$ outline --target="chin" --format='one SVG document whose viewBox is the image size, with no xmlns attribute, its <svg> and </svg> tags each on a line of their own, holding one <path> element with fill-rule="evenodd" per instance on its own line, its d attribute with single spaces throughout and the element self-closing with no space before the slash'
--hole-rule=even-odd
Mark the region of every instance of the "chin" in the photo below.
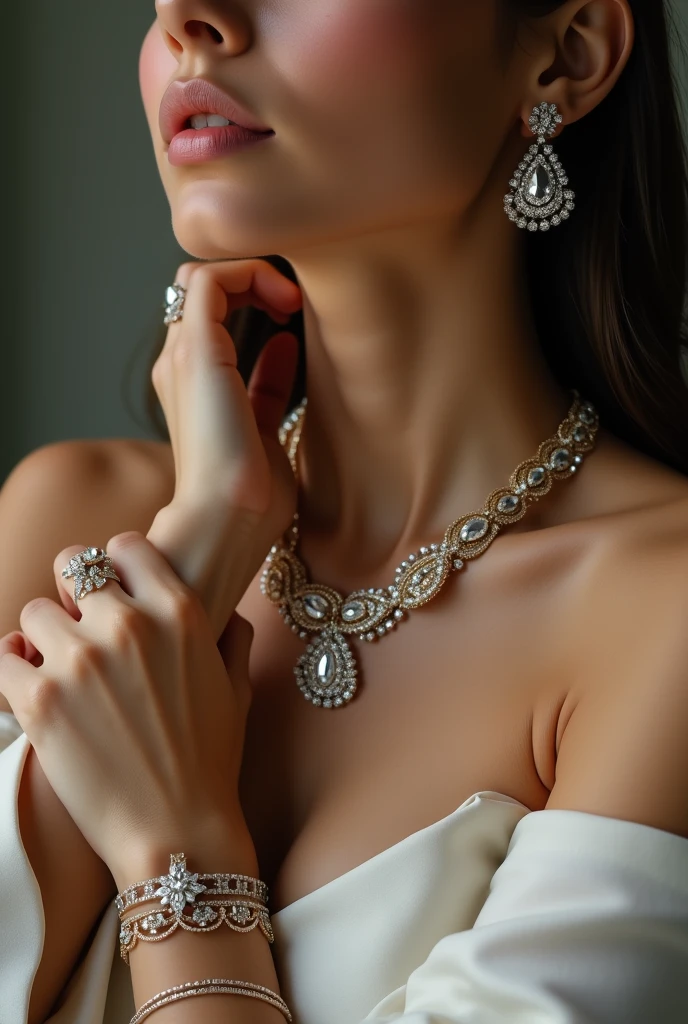
<svg viewBox="0 0 688 1024">
<path fill-rule="evenodd" d="M 265 209 L 251 209 L 251 204 L 224 197 L 221 201 L 204 190 L 205 195 L 199 189 L 194 196 L 189 189 L 185 196 L 177 196 L 171 201 L 172 227 L 177 242 L 188 254 L 199 259 L 248 258 L 275 252 L 279 243 L 274 222 Z"/>
</svg>

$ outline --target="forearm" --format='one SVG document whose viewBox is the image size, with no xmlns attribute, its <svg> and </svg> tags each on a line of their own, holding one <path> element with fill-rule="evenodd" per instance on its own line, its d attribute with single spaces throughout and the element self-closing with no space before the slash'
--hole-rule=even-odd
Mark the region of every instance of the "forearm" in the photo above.
<svg viewBox="0 0 688 1024">
<path fill-rule="evenodd" d="M 91 848 L 54 792 L 40 766 L 32 747 L 27 754 L 18 795 L 19 822 L 22 841 L 41 891 L 45 922 L 45 938 L 42 956 L 32 987 L 28 1019 L 29 1024 L 41 1024 L 46 1018 L 73 971 L 90 932 L 109 901 L 116 893 L 115 883 L 108 868 Z"/>
<path fill-rule="evenodd" d="M 153 996 L 188 981 L 217 978 L 254 982 L 279 994 L 279 986 L 269 943 L 259 928 L 242 934 L 231 930 L 224 923 L 206 935 L 179 929 L 160 942 L 139 941 L 129 956 L 135 1003 L 137 1008 Z M 150 1016 L 164 1024 L 226 1024 L 285 1024 L 285 1018 L 280 1011 L 262 1000 L 245 996 L 216 994 L 189 997 L 161 1007 Z M 191 840 L 182 839 L 178 848 L 186 854 L 188 870 L 192 872 L 229 872 L 258 877 L 258 865 L 252 843 L 222 837 L 206 839 L 197 836 Z M 167 873 L 171 849 L 158 856 L 131 861 L 127 867 L 117 871 L 117 886 L 120 891 L 129 885 Z"/>
</svg>

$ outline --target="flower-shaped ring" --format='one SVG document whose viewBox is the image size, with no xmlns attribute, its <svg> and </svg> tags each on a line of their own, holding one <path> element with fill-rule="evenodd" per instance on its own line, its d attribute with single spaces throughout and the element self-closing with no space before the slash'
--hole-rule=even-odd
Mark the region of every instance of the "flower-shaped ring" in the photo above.
<svg viewBox="0 0 688 1024">
<path fill-rule="evenodd" d="M 67 566 L 63 569 L 61 574 L 63 578 L 74 578 L 75 584 L 74 597 L 76 603 L 93 590 L 102 588 L 109 578 L 121 583 L 120 579 L 114 569 L 112 561 L 103 548 L 89 547 L 72 557 Z"/>
</svg>

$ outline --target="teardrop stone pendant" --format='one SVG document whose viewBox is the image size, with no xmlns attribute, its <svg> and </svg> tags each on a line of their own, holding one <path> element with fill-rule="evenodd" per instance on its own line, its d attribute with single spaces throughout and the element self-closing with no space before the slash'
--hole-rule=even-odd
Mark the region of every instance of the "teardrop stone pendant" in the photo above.
<svg viewBox="0 0 688 1024">
<path fill-rule="evenodd" d="M 546 136 L 555 135 L 556 124 L 562 122 L 562 116 L 557 113 L 557 105 L 544 102 L 534 108 L 529 120 L 530 128 L 537 137 L 537 142 L 532 144 L 515 172 L 510 184 L 512 191 L 504 197 L 504 208 L 507 215 L 520 228 L 526 228 L 531 231 L 545 231 L 567 219 L 574 208 L 575 192 L 562 186 L 568 185 L 568 178 L 551 144 L 546 144 Z"/>
<path fill-rule="evenodd" d="M 322 706 L 327 708 L 343 706 L 353 698 L 357 687 L 357 670 L 354 657 L 346 638 L 333 625 L 324 629 L 308 646 L 299 659 L 294 670 L 298 686 L 305 698 L 317 706 Z"/>
</svg>

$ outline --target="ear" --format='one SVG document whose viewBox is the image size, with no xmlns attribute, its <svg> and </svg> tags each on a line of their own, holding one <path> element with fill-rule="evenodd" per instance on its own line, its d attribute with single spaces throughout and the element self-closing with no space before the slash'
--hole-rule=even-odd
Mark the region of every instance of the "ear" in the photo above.
<svg viewBox="0 0 688 1024">
<path fill-rule="evenodd" d="M 570 0 L 546 16 L 528 19 L 519 31 L 525 33 L 521 38 L 530 63 L 527 73 L 527 96 L 522 109 L 522 136 L 532 138 L 527 121 L 534 106 L 543 101 L 556 104 L 563 119 L 557 130 L 557 136 L 568 125 L 585 116 L 607 96 L 622 74 L 632 50 L 635 37 L 635 24 L 628 0 Z"/>
</svg>

